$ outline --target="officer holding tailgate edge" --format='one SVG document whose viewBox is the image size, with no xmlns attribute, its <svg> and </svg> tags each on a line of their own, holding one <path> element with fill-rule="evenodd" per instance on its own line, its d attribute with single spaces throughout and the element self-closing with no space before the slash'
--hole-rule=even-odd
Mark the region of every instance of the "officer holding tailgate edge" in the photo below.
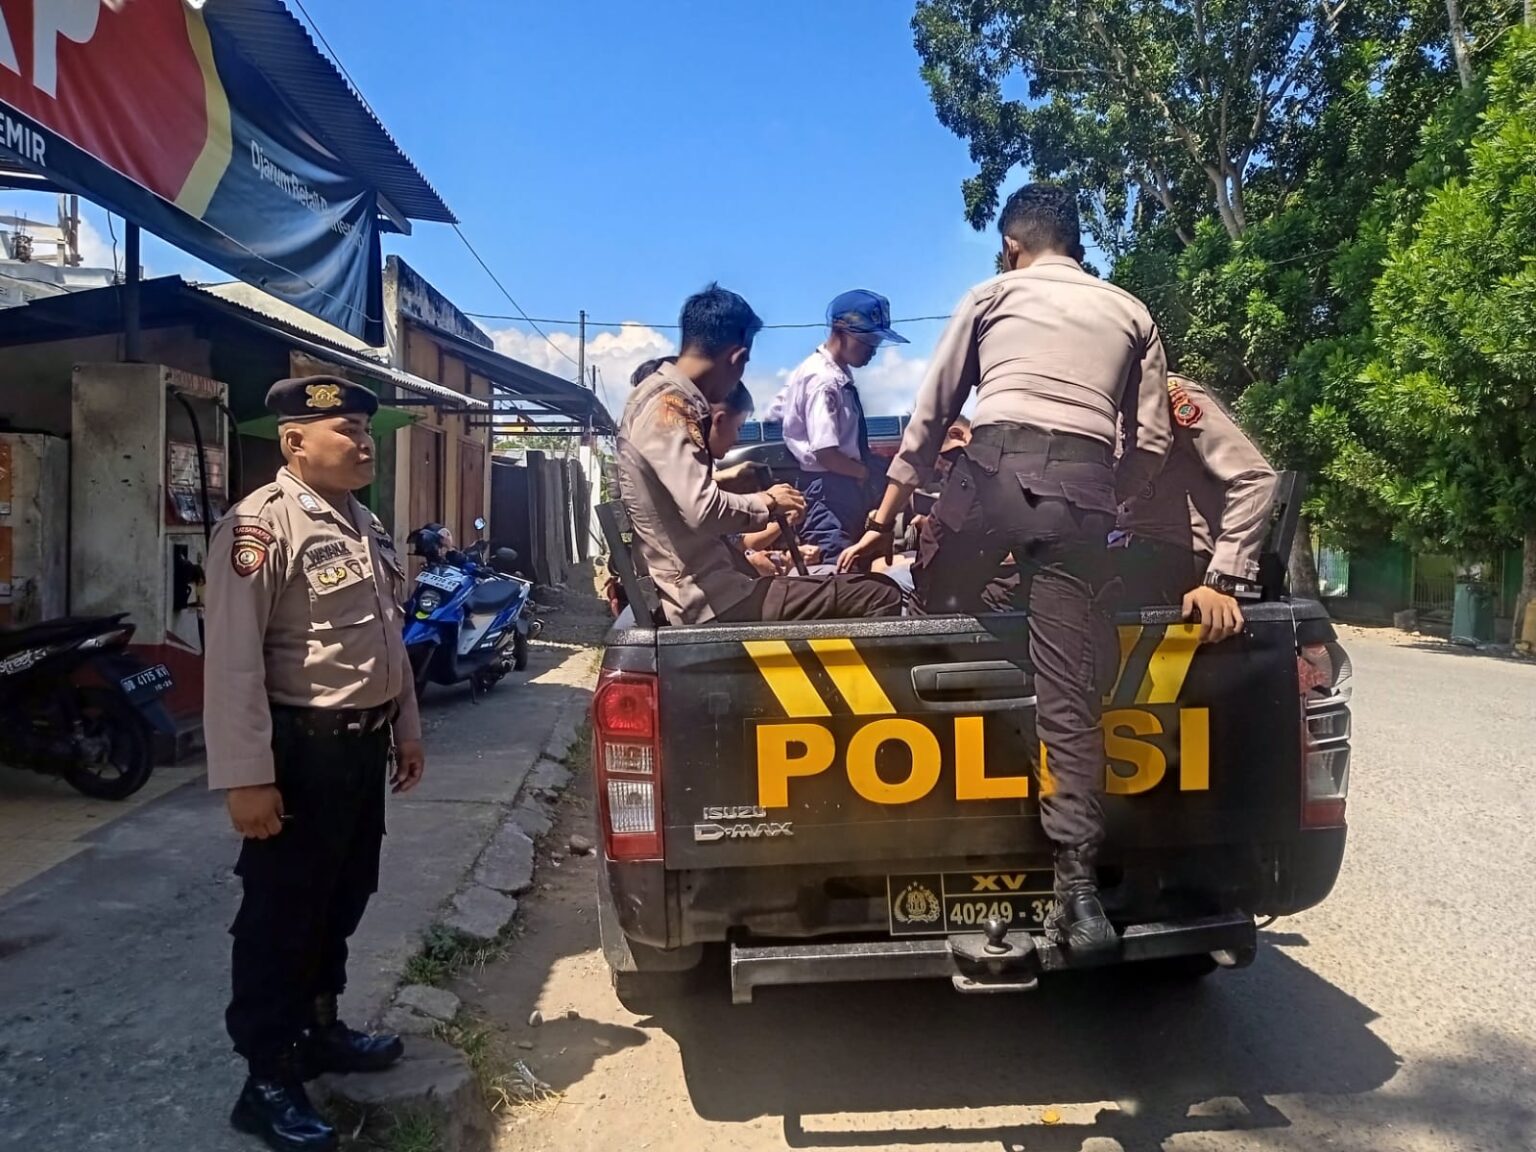
<svg viewBox="0 0 1536 1152">
<path fill-rule="evenodd" d="M 630 392 L 617 436 L 617 465 L 621 496 L 634 533 L 635 546 L 649 570 L 667 618 L 675 624 L 698 624 L 710 621 L 803 620 L 900 614 L 901 588 L 882 576 L 752 577 L 736 566 L 726 535 L 764 528 L 776 513 L 795 519 L 804 514 L 805 498 L 790 485 L 778 484 L 761 493 L 741 494 L 724 491 L 715 481 L 705 426 L 710 418 L 710 403 L 723 403 L 740 384 L 761 321 L 741 296 L 713 284 L 685 302 L 680 318 L 681 349 L 675 363 L 662 365 Z"/>
<path fill-rule="evenodd" d="M 904 344 L 908 341 L 890 328 L 890 306 L 887 298 L 864 289 L 839 294 L 827 308 L 828 339 L 794 370 L 766 418 L 782 420 L 783 442 L 805 475 L 802 488 L 807 500 L 806 520 L 800 535 L 807 544 L 817 545 L 829 563 L 859 536 L 872 503 L 868 485 L 870 452 L 866 418 L 851 370 L 868 366 L 883 343 Z"/>
<path fill-rule="evenodd" d="M 1204 641 L 1217 642 L 1241 631 L 1244 622 L 1238 600 L 1257 598 L 1259 562 L 1278 480 L 1272 468 L 1215 397 L 1193 380 L 1171 375 L 1168 396 L 1174 428 L 1173 446 L 1163 471 L 1122 507 L 1113 553 L 1130 596 L 1138 603 L 1180 603 L 1186 618 L 1199 618 Z"/>
<path fill-rule="evenodd" d="M 373 482 L 376 461 L 368 424 L 379 403 L 371 392 L 338 376 L 281 380 L 268 393 L 286 463 L 275 480 L 238 503 L 214 529 L 208 561 L 205 672 L 205 729 L 210 788 L 225 790 L 230 818 L 244 840 L 236 870 L 243 883 L 243 901 L 233 925 L 232 996 L 225 1020 L 236 1050 L 249 1063 L 249 1077 L 231 1116 L 232 1125 L 281 1150 L 336 1148 L 336 1131 L 312 1108 L 302 1082 L 323 1072 L 367 1072 L 389 1067 L 404 1053 L 399 1037 L 355 1032 L 337 1019 L 337 999 L 346 982 L 347 943 L 377 887 L 387 784 L 404 793 L 421 779 L 425 759 L 411 674 L 401 635 L 405 574 L 384 527 L 350 493 Z"/>
<path fill-rule="evenodd" d="M 1055 845 L 1056 907 L 1046 926 L 1051 937 L 1078 954 L 1114 949 L 1119 942 L 1098 898 L 1096 862 L 1105 827 L 1101 801 L 1106 759 L 1100 726 L 1102 694 L 1119 661 L 1111 621 L 1096 602 L 1107 577 L 1107 539 L 1114 526 L 1117 492 L 1140 492 L 1165 461 L 1172 438 L 1164 352 L 1155 324 L 1140 300 L 1082 270 L 1079 219 L 1072 191 L 1035 183 L 1013 193 L 998 220 L 1007 272 L 975 288 L 962 300 L 938 345 L 899 452 L 889 467 L 887 491 L 863 538 L 839 562 L 845 568 L 884 550 L 898 510 L 931 473 L 943 438 L 973 389 L 978 393 L 970 443 L 955 462 L 933 515 L 946 529 L 931 575 L 953 591 L 935 598 L 977 607 L 982 587 L 1011 550 L 1018 567 L 1029 618 L 1030 656 L 1035 675 L 1037 728 L 1054 789 L 1040 797 L 1041 825 Z M 1128 447 L 1116 465 L 1117 418 L 1123 418 Z"/>
</svg>

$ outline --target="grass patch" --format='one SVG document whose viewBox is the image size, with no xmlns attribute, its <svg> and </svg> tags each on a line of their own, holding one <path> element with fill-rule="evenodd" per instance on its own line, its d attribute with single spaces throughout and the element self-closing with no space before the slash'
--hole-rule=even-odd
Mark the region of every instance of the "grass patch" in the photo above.
<svg viewBox="0 0 1536 1152">
<path fill-rule="evenodd" d="M 398 1115 L 391 1116 L 376 1140 L 376 1146 L 383 1152 L 440 1152 L 442 1145 L 442 1136 L 436 1118 L 423 1111 L 408 1111 Z"/>
<path fill-rule="evenodd" d="M 470 938 L 441 925 L 434 925 L 424 936 L 420 950 L 406 962 L 402 977 L 406 984 L 420 984 L 441 987 L 463 970 L 476 970 L 506 957 L 509 944 L 516 933 L 516 926 L 510 927 L 497 939 L 487 943 Z"/>
<path fill-rule="evenodd" d="M 503 1114 L 530 1106 L 554 1104 L 561 1099 L 561 1095 L 537 1080 L 523 1060 L 510 1058 L 498 1041 L 495 1031 L 484 1022 L 462 1011 L 453 1022 L 440 1026 L 437 1032 L 439 1038 L 460 1050 L 467 1060 L 485 1101 L 494 1114 Z"/>
<path fill-rule="evenodd" d="M 563 758 L 563 764 L 574 773 L 584 772 L 591 765 L 591 757 L 593 736 L 590 718 L 586 718 L 577 730 L 573 741 Z"/>
</svg>

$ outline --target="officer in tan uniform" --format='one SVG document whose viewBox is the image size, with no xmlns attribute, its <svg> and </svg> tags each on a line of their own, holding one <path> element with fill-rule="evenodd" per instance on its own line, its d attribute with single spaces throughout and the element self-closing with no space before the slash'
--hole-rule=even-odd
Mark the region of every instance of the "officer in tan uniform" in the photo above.
<svg viewBox="0 0 1536 1152">
<path fill-rule="evenodd" d="M 1216 398 L 1195 381 L 1170 375 L 1168 397 L 1175 434 L 1167 465 L 1121 508 L 1116 542 L 1112 552 L 1129 594 L 1138 603 L 1180 603 L 1186 617 L 1200 619 L 1203 639 L 1215 643 L 1241 631 L 1243 620 L 1239 600 L 1259 597 L 1259 559 L 1268 528 L 1277 482 L 1275 471 Z"/>
<path fill-rule="evenodd" d="M 723 403 L 740 383 L 761 321 L 741 296 L 714 285 L 687 300 L 681 314 L 681 350 L 674 363 L 664 363 L 630 392 L 617 438 L 617 463 L 621 496 L 633 528 L 636 548 L 649 570 L 669 622 L 692 625 L 709 621 L 800 620 L 900 614 L 903 595 L 899 586 L 883 576 L 753 577 L 739 568 L 725 536 L 764 528 L 776 512 L 796 519 L 804 514 L 805 498 L 790 485 L 778 484 L 761 493 L 729 493 L 716 484 L 706 431 L 712 403 Z"/>
<path fill-rule="evenodd" d="M 354 1031 L 337 1019 L 337 999 L 346 982 L 347 944 L 377 886 L 387 785 L 400 793 L 415 787 L 425 767 L 420 722 L 402 633 L 405 575 L 391 539 L 379 521 L 350 494 L 372 482 L 376 464 L 369 423 L 379 404 L 372 392 L 340 377 L 321 376 L 280 381 L 269 390 L 266 407 L 277 415 L 285 466 L 274 481 L 238 503 L 214 529 L 208 560 L 204 718 L 210 788 L 225 790 L 230 820 L 244 840 L 236 870 L 245 894 L 233 926 L 232 997 L 225 1020 L 236 1050 L 249 1063 L 249 1075 L 230 1121 L 280 1149 L 334 1149 L 337 1134 L 310 1104 L 302 1082 L 322 1072 L 376 1071 L 396 1062 L 404 1051 L 399 1037 Z"/>
<path fill-rule="evenodd" d="M 896 517 L 911 491 L 929 479 L 945 435 L 973 390 L 978 394 L 970 442 L 955 462 L 933 515 L 945 532 L 929 576 L 928 611 L 974 611 L 1000 560 L 1011 552 L 1019 568 L 1020 595 L 1029 610 L 1030 652 L 1037 693 L 1036 722 L 1055 790 L 1041 797 L 1041 825 L 1056 846 L 1056 908 L 1046 928 L 1055 939 L 1077 953 L 1112 949 L 1118 940 L 1098 898 L 1096 860 L 1105 829 L 1101 800 L 1106 762 L 1100 723 L 1100 700 L 1119 659 L 1109 616 L 1097 604 L 1108 577 L 1107 539 L 1115 524 L 1116 492 L 1139 492 L 1163 464 L 1172 439 L 1164 350 L 1149 312 L 1137 298 L 1084 272 L 1076 199 L 1070 190 L 1035 183 L 1014 193 L 999 218 L 1006 272 L 976 287 L 962 300 L 936 349 L 900 450 L 888 469 L 888 489 L 862 540 L 838 562 L 843 569 L 883 549 Z M 1128 445 L 1116 466 L 1117 420 L 1124 423 Z"/>
</svg>

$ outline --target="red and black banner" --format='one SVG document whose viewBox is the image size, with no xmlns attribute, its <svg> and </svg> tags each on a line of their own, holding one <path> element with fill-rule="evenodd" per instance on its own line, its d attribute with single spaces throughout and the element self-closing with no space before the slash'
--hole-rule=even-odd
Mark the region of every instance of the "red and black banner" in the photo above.
<svg viewBox="0 0 1536 1152">
<path fill-rule="evenodd" d="M 373 344 L 383 343 L 381 275 L 375 192 L 347 169 L 218 28 L 182 0 L 0 0 L 0 153 L 138 224 L 188 252 Z"/>
</svg>

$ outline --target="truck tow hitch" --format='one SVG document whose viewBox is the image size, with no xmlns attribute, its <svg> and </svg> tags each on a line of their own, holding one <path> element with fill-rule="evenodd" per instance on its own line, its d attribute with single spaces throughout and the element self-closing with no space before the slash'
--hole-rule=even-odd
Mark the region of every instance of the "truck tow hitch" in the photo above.
<svg viewBox="0 0 1536 1152">
<path fill-rule="evenodd" d="M 991 918 L 984 924 L 984 934 L 960 934 L 949 937 L 948 943 L 958 971 L 952 977 L 953 988 L 962 993 L 1010 993 L 1036 990 L 1041 965 L 1034 939 L 1028 934 L 1009 936 L 1007 925 L 998 918 Z"/>
</svg>

